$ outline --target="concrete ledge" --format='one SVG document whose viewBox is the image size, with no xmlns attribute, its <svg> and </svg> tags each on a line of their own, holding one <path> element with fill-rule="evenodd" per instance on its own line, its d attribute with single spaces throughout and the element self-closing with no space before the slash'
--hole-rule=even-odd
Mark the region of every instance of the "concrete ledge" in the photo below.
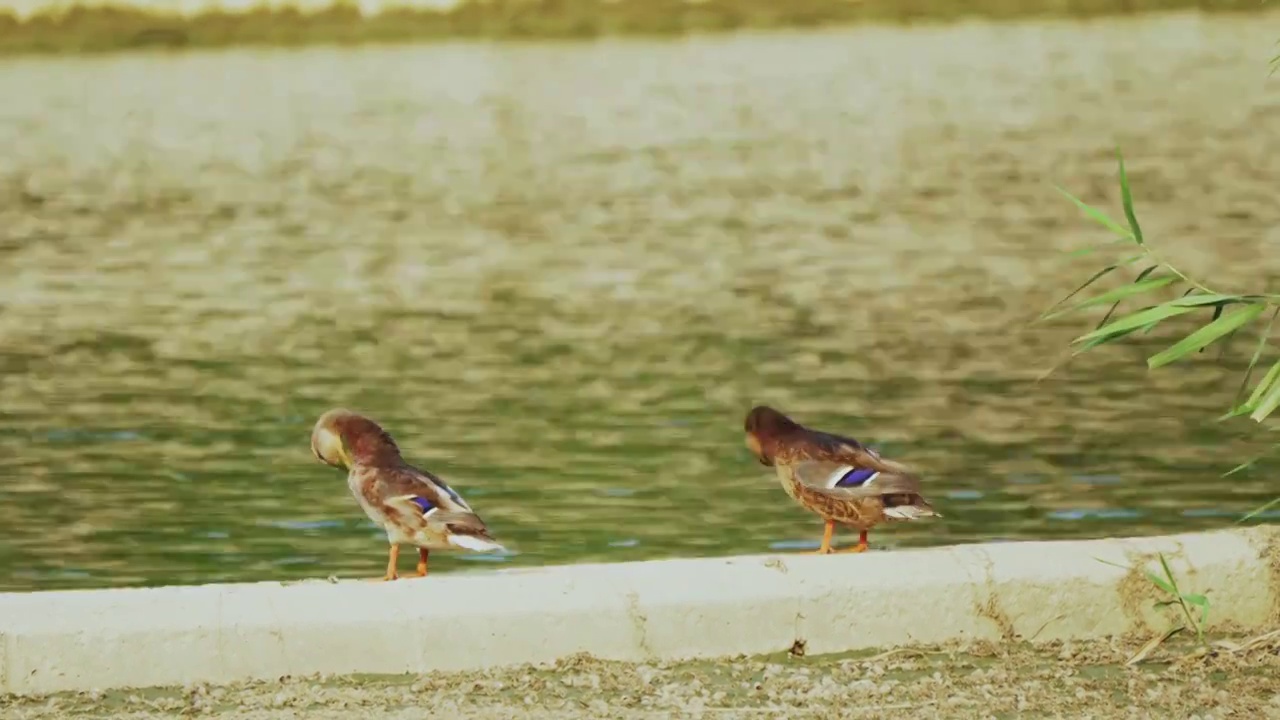
<svg viewBox="0 0 1280 720">
<path fill-rule="evenodd" d="M 0 692 L 21 694 L 277 678 L 286 675 L 424 672 L 550 662 L 582 651 L 604 659 L 645 661 L 778 652 L 804 639 L 808 653 L 821 653 L 967 639 L 1081 639 L 1166 629 L 1169 619 L 1152 605 L 1160 593 L 1141 574 L 1164 551 L 1183 590 L 1210 594 L 1210 626 L 1244 630 L 1280 626 L 1280 527 L 1265 527 L 1152 538 L 975 545 L 837 556 L 779 555 L 566 566 L 446 575 L 387 584 L 311 582 L 0 594 Z"/>
</svg>

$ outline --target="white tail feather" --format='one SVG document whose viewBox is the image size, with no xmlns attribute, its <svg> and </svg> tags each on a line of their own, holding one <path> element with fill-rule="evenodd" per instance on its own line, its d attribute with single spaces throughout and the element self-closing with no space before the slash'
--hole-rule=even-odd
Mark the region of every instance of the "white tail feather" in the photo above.
<svg viewBox="0 0 1280 720">
<path fill-rule="evenodd" d="M 889 518 L 904 520 L 916 520 L 925 517 L 939 517 L 938 513 L 932 510 L 913 505 L 901 505 L 903 506 L 888 507 L 884 508 L 884 515 Z"/>
<path fill-rule="evenodd" d="M 450 535 L 447 539 L 450 545 L 466 549 L 480 552 L 505 551 L 505 547 L 498 543 L 467 535 Z"/>
</svg>

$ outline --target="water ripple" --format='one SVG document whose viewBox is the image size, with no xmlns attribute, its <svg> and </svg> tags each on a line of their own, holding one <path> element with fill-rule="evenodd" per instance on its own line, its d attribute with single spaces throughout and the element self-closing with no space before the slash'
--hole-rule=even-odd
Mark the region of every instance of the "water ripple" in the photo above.
<svg viewBox="0 0 1280 720">
<path fill-rule="evenodd" d="M 849 29 L 580 44 L 406 46 L 33 59 L 0 64 L 0 141 L 8 150 L 0 169 L 0 451 L 7 461 L 0 483 L 0 590 L 381 574 L 387 541 L 349 495 L 342 473 L 316 462 L 307 447 L 311 421 L 339 404 L 370 412 L 394 434 L 410 459 L 442 475 L 469 499 L 513 555 L 433 554 L 433 572 L 481 562 L 519 565 L 814 549 L 822 523 L 794 505 L 742 446 L 742 415 L 754 402 L 778 405 L 807 423 L 856 436 L 919 468 L 942 519 L 873 531 L 873 548 L 1176 531 L 1225 526 L 1276 492 L 1267 469 L 1218 477 L 1257 449 L 1231 424 L 1209 422 L 1228 406 L 1243 362 L 1236 351 L 1149 373 L 1142 359 L 1175 339 L 1163 330 L 1079 358 L 1042 381 L 1036 379 L 1097 316 L 1031 327 L 1029 321 L 1096 267 L 1059 255 L 1105 236 L 1051 189 L 1056 183 L 1104 207 L 1116 208 L 1114 144 L 1123 145 L 1148 235 L 1182 268 L 1234 288 L 1264 287 L 1280 266 L 1265 242 L 1280 224 L 1274 177 L 1256 159 L 1280 156 L 1276 96 L 1258 87 L 1258 48 L 1271 45 L 1274 25 L 1248 17 L 1186 15 L 1097 21 Z"/>
</svg>

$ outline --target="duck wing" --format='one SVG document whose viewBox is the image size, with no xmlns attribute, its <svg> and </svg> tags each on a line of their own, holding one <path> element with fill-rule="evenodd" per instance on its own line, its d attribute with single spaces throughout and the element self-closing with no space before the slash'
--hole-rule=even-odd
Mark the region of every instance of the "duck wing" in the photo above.
<svg viewBox="0 0 1280 720">
<path fill-rule="evenodd" d="M 453 489 L 443 480 L 431 473 L 406 464 L 401 464 L 397 466 L 378 468 L 372 483 L 372 495 L 376 498 L 388 502 L 395 500 L 410 502 L 418 508 L 419 515 L 437 511 L 473 513 L 471 508 L 458 492 Z"/>
<path fill-rule="evenodd" d="M 398 467 L 383 469 L 375 483 L 377 494 L 386 504 L 447 538 L 451 544 L 468 549 L 480 551 L 501 550 L 502 546 L 496 542 L 483 520 L 470 507 L 460 495 L 437 476 L 406 464 Z"/>
<path fill-rule="evenodd" d="M 875 472 L 905 474 L 911 474 L 906 467 L 898 463 L 884 458 L 877 452 L 851 437 L 804 428 L 786 441 L 784 450 L 781 454 L 784 461 L 826 461 L 849 465 L 855 468 L 867 470 L 869 474 Z"/>
<path fill-rule="evenodd" d="M 921 488 L 921 479 L 896 463 L 889 462 L 887 467 L 884 463 L 864 464 L 834 460 L 801 460 L 778 465 L 777 472 L 784 477 L 793 477 L 804 485 L 834 498 L 853 499 L 892 495 L 919 496 Z"/>
</svg>

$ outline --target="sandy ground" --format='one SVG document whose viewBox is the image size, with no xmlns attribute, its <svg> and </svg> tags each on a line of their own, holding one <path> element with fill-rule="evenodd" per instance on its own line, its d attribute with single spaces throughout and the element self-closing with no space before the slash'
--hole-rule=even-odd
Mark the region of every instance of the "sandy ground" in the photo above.
<svg viewBox="0 0 1280 720">
<path fill-rule="evenodd" d="M 1165 644 L 1134 667 L 1123 664 L 1143 645 L 1142 639 L 1029 646 L 977 644 L 844 656 L 807 657 L 792 655 L 711 662 L 639 665 L 576 658 L 551 667 L 430 676 L 356 677 L 329 680 L 284 678 L 279 681 L 219 687 L 196 686 L 131 693 L 88 693 L 2 699 L 3 718 L 15 720 L 100 717 L 149 718 L 192 716 L 233 719 L 301 718 L 330 720 L 439 717 L 476 719 L 785 718 L 874 718 L 898 715 L 915 718 L 1148 718 L 1159 719 L 1280 718 L 1280 632 L 1246 649 L 1204 651 L 1192 640 Z M 1218 638 L 1239 645 L 1248 638 Z"/>
</svg>

